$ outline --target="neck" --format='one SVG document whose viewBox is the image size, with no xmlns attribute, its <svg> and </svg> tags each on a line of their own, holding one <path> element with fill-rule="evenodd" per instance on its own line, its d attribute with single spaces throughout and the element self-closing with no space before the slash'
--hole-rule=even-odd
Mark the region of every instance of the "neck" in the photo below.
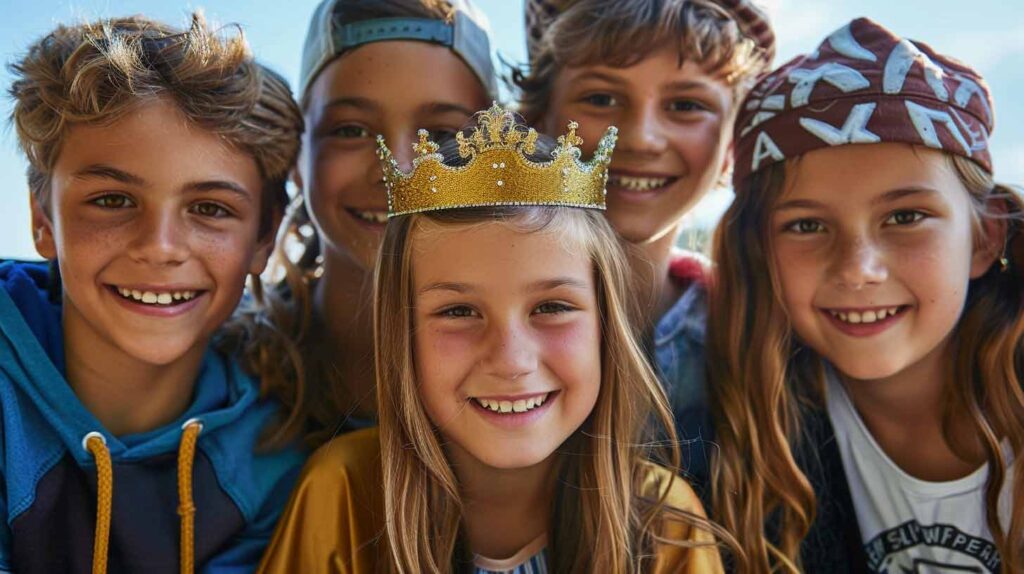
<svg viewBox="0 0 1024 574">
<path fill-rule="evenodd" d="M 875 439 L 888 456 L 907 473 L 924 480 L 939 481 L 953 480 L 971 473 L 985 460 L 983 446 L 971 429 L 968 415 L 956 415 L 948 422 L 944 419 L 945 403 L 945 387 L 947 383 L 949 344 L 948 340 L 921 360 L 888 378 L 872 380 L 855 380 L 844 377 L 844 386 L 859 414 Z"/>
<path fill-rule="evenodd" d="M 486 466 L 454 445 L 450 445 L 449 452 L 459 483 L 464 505 L 463 518 L 467 539 L 472 552 L 495 559 L 509 558 L 548 530 L 557 477 L 557 455 L 553 454 L 543 461 L 530 467 L 517 469 L 498 469 Z"/>
<path fill-rule="evenodd" d="M 206 348 L 206 344 L 197 344 L 182 357 L 166 365 L 154 365 L 129 356 L 109 342 L 98 336 L 81 321 L 70 317 L 67 311 L 69 305 L 64 305 L 64 338 L 67 379 L 72 389 L 83 404 L 100 422 L 106 430 L 116 436 L 121 436 L 150 431 L 172 422 L 186 411 L 191 401 L 196 380 Z"/>
<path fill-rule="evenodd" d="M 323 274 L 314 286 L 313 301 L 313 311 L 331 344 L 327 346 L 331 351 L 331 355 L 320 359 L 330 360 L 337 376 L 332 382 L 341 386 L 339 393 L 347 404 L 337 405 L 347 414 L 363 417 L 372 417 L 376 412 L 374 385 L 375 378 L 373 340 L 372 273 L 348 257 L 325 257 Z"/>
<path fill-rule="evenodd" d="M 638 297 L 644 325 L 654 325 L 672 306 L 681 294 L 669 275 L 672 252 L 679 229 L 678 225 L 660 237 L 647 242 L 627 245 L 627 250 L 634 279 L 633 288 Z"/>
</svg>

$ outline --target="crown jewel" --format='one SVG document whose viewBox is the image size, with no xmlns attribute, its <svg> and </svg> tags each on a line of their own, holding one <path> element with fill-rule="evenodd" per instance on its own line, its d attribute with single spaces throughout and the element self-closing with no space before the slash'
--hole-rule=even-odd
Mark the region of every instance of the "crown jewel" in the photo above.
<svg viewBox="0 0 1024 574">
<path fill-rule="evenodd" d="M 605 209 L 607 170 L 617 137 L 617 128 L 609 127 L 599 143 L 590 162 L 580 162 L 582 139 L 576 135 L 577 122 L 570 122 L 567 133 L 559 137 L 550 162 L 535 162 L 527 157 L 536 152 L 538 133 L 517 122 L 513 113 L 495 104 L 478 115 L 478 125 L 467 135 L 461 132 L 456 134 L 459 156 L 466 161 L 465 165 L 455 167 L 445 165 L 437 143 L 430 141 L 426 130 L 419 130 L 411 173 L 403 173 L 380 135 L 377 140 L 387 188 L 389 217 L 419 212 L 482 206 L 523 205 L 558 205 Z"/>
</svg>

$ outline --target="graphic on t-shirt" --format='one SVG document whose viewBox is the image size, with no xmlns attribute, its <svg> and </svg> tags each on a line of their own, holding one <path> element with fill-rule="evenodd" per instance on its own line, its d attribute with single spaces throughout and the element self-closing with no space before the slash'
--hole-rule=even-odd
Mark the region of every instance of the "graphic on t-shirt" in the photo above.
<svg viewBox="0 0 1024 574">
<path fill-rule="evenodd" d="M 946 524 L 922 525 L 914 519 L 891 529 L 883 531 L 865 544 L 869 569 L 880 574 L 924 574 L 999 573 L 1001 560 L 996 547 L 991 541 L 966 533 L 953 525 Z"/>
</svg>

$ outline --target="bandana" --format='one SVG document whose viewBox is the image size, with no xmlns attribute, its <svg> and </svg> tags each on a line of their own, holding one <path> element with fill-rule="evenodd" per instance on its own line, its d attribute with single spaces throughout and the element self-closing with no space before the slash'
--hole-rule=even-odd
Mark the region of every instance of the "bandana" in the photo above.
<svg viewBox="0 0 1024 574">
<path fill-rule="evenodd" d="M 901 38 L 868 18 L 856 19 L 831 34 L 813 53 L 795 58 L 760 81 L 748 95 L 737 119 L 734 137 L 736 160 L 733 181 L 736 188 L 753 172 L 775 163 L 829 146 L 894 142 L 925 146 L 973 160 L 991 174 L 992 166 L 987 141 L 993 129 L 993 105 L 989 90 L 979 73 L 963 63 L 937 53 L 925 44 Z"/>
</svg>

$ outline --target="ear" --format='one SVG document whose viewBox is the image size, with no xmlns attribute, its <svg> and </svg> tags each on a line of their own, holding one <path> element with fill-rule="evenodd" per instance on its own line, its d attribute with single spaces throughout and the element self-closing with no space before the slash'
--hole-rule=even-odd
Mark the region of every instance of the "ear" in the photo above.
<svg viewBox="0 0 1024 574">
<path fill-rule="evenodd" d="M 718 181 L 719 187 L 727 188 L 731 187 L 731 176 L 735 162 L 734 151 L 734 141 L 730 140 L 725 152 L 721 166 Z"/>
<path fill-rule="evenodd" d="M 256 249 L 253 253 L 248 270 L 250 274 L 258 276 L 266 269 L 270 256 L 273 252 L 280 227 L 283 217 L 283 208 L 275 208 L 272 213 L 269 228 L 259 242 Z"/>
<path fill-rule="evenodd" d="M 1008 212 L 1008 208 L 1004 200 L 998 199 L 992 199 L 988 201 L 987 210 L 995 216 L 983 218 L 981 222 L 981 231 L 974 247 L 971 261 L 970 278 L 975 279 L 985 274 L 1003 253 L 1008 230 L 1005 216 Z"/>
<path fill-rule="evenodd" d="M 31 221 L 34 245 L 38 254 L 42 257 L 48 260 L 55 260 L 57 257 L 57 253 L 51 218 L 47 213 L 34 193 L 30 192 Z"/>
<path fill-rule="evenodd" d="M 297 165 L 291 169 L 289 174 L 289 178 L 296 187 L 299 194 L 303 193 L 304 188 L 303 183 L 303 179 Z"/>
</svg>

